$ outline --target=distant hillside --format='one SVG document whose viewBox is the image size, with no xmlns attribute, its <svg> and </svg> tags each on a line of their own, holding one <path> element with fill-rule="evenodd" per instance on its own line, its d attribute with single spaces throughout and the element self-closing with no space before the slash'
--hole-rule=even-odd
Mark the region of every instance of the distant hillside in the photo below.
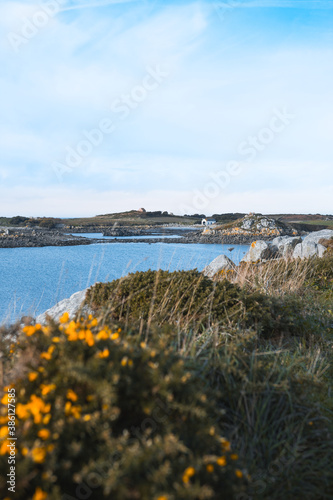
<svg viewBox="0 0 333 500">
<path fill-rule="evenodd" d="M 195 214 L 175 215 L 166 211 L 147 211 L 143 208 L 138 210 L 134 210 L 117 213 L 102 214 L 91 217 L 65 218 L 63 219 L 51 217 L 30 217 L 17 215 L 13 217 L 0 217 L 0 226 L 35 227 L 53 228 L 61 225 L 75 227 L 107 227 L 116 225 L 119 226 L 136 226 L 172 224 L 179 224 L 189 226 L 195 224 L 200 224 L 202 219 L 208 214 Z M 265 215 L 265 217 L 272 218 L 280 222 L 289 224 L 297 230 L 308 231 L 333 227 L 333 215 L 309 214 L 276 214 L 274 215 Z M 219 213 L 211 215 L 220 225 L 233 224 L 243 219 L 247 215 L 244 213 Z M 263 214 L 257 214 L 259 217 Z"/>
</svg>

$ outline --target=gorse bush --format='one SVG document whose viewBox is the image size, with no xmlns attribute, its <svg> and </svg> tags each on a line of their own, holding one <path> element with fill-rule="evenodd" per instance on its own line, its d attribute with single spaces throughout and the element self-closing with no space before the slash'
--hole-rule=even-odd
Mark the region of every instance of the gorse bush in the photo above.
<svg viewBox="0 0 333 500">
<path fill-rule="evenodd" d="M 263 337 L 274 337 L 285 334 L 306 336 L 317 327 L 317 318 L 307 314 L 300 300 L 296 297 L 284 299 L 280 297 L 267 296 L 255 290 L 249 291 L 225 280 L 214 282 L 196 271 L 180 271 L 170 273 L 166 271 L 148 271 L 135 273 L 109 283 L 98 283 L 88 290 L 86 302 L 101 314 L 106 315 L 113 320 L 126 322 L 132 325 L 139 324 L 157 325 L 174 324 L 178 328 L 188 331 L 192 329 L 202 331 L 213 325 L 236 325 L 241 328 L 255 328 Z"/>
<path fill-rule="evenodd" d="M 19 337 L 19 344 L 7 359 L 6 371 L 11 372 L 9 389 L 14 388 L 16 393 L 17 475 L 16 498 L 24 500 L 89 498 L 99 499 L 231 499 L 244 490 L 246 471 L 217 422 L 222 415 L 215 403 L 216 394 L 175 350 L 168 348 L 166 340 L 158 337 L 151 339 L 152 347 L 135 335 L 127 335 L 117 329 L 97 325 L 96 319 L 68 323 L 68 315 L 64 315 L 60 324 L 27 326 Z M 7 407 L 8 397 L 6 388 L 2 398 L 0 460 L 1 470 L 6 470 L 7 454 Z M 5 498 L 6 484 L 4 477 L 0 482 L 1 497 Z"/>
<path fill-rule="evenodd" d="M 168 273 L 164 271 L 133 274 L 111 283 L 94 285 L 88 293 L 87 304 L 95 310 L 95 316 L 78 315 L 72 322 L 67 314 L 45 325 L 13 326 L 0 329 L 1 368 L 6 386 L 1 396 L 0 431 L 0 471 L 8 471 L 8 427 L 7 404 L 14 388 L 16 400 L 16 496 L 8 495 L 5 472 L 0 479 L 0 498 L 23 500 L 179 500 L 231 499 L 240 500 L 326 500 L 333 498 L 332 451 L 333 447 L 332 424 L 332 319 L 331 260 L 315 260 L 304 271 L 301 287 L 294 293 L 263 293 L 264 273 L 256 284 L 250 280 L 242 287 L 225 279 L 213 282 L 196 271 Z M 294 277 L 295 271 L 286 262 L 283 273 Z"/>
<path fill-rule="evenodd" d="M 176 339 L 182 344 L 188 336 L 153 329 L 140 334 L 137 330 L 121 331 L 118 327 L 100 323 L 92 317 L 74 322 L 65 315 L 58 324 L 28 326 L 19 334 L 17 347 L 9 346 L 5 356 L 6 383 L 16 391 L 17 489 L 15 498 L 39 500 L 69 500 L 85 498 L 100 499 L 234 499 L 291 499 L 300 497 L 306 491 L 306 499 L 331 498 L 333 481 L 330 465 L 333 440 L 326 415 L 316 398 L 321 382 L 305 369 L 304 359 L 289 361 L 284 352 L 257 350 L 255 333 L 234 334 L 230 343 L 203 332 L 192 340 L 190 351 L 181 356 Z M 7 470 L 7 398 L 6 389 L 2 398 L 0 457 L 1 470 Z M 6 484 L 4 478 L 0 483 L 0 492 L 5 499 Z"/>
</svg>

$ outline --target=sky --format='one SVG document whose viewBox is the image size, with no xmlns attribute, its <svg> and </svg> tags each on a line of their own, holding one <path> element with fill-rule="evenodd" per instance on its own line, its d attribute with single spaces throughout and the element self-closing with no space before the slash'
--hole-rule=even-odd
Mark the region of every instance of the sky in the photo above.
<svg viewBox="0 0 333 500">
<path fill-rule="evenodd" d="M 209 1 L 45 0 L 38 3 L 28 0 L 0 0 L 0 89 L 1 95 L 0 134 L 0 216 L 90 216 L 134 209 L 165 210 L 176 214 L 241 212 L 333 214 L 332 124 L 333 112 L 333 0 L 249 0 Z"/>
</svg>

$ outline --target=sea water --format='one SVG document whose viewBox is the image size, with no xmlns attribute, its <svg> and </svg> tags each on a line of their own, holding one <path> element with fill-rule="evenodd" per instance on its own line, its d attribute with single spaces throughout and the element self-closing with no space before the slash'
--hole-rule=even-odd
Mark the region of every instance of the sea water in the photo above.
<svg viewBox="0 0 333 500">
<path fill-rule="evenodd" d="M 216 257 L 221 254 L 225 254 L 237 264 L 245 254 L 249 247 L 245 245 L 197 244 L 165 243 L 150 243 L 105 243 L 78 246 L 27 248 L 16 248 L 0 249 L 0 323 L 15 321 L 23 315 L 36 315 L 42 313 L 59 301 L 70 296 L 74 293 L 90 286 L 96 282 L 104 282 L 114 280 L 132 272 L 161 269 L 166 270 L 188 270 L 196 268 L 200 271 Z"/>
</svg>

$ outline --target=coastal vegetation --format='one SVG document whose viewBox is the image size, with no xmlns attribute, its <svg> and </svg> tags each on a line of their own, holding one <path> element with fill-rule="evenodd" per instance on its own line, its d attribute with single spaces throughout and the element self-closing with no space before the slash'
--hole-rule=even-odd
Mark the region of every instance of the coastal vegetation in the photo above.
<svg viewBox="0 0 333 500">
<path fill-rule="evenodd" d="M 89 290 L 83 310 L 73 320 L 65 313 L 59 321 L 50 320 L 46 325 L 13 326 L 1 329 L 2 370 L 5 387 L 1 396 L 0 459 L 1 471 L 7 468 L 7 417 L 8 387 L 16 391 L 17 475 L 17 499 L 50 500 L 83 498 L 121 500 L 126 499 L 159 500 L 198 499 L 272 500 L 303 498 L 310 500 L 330 499 L 333 495 L 332 451 L 333 445 L 332 411 L 333 299 L 333 255 L 328 252 L 322 259 L 283 260 L 241 265 L 209 279 L 195 270 L 184 272 L 150 271 L 132 274 L 110 283 L 99 283 Z M 5 479 L 0 479 L 1 498 L 7 498 Z M 93 314 L 83 313 L 88 306 Z"/>
<path fill-rule="evenodd" d="M 102 214 L 91 217 L 69 218 L 60 219 L 55 217 L 30 217 L 26 216 L 4 217 L 0 217 L 0 225 L 5 227 L 12 226 L 22 227 L 27 225 L 31 227 L 45 227 L 52 222 L 51 228 L 58 224 L 75 227 L 94 227 L 131 226 L 159 225 L 168 224 L 179 224 L 188 226 L 201 223 L 202 219 L 206 217 L 206 214 L 180 215 L 176 215 L 165 211 L 147 211 L 144 209 L 140 209 L 117 213 Z M 332 216 L 324 215 L 318 215 L 277 214 L 266 216 L 273 218 L 282 223 L 295 225 L 295 227 L 311 231 L 314 226 L 318 226 L 318 230 L 325 227 L 330 228 L 333 226 L 333 220 Z M 216 220 L 218 225 L 230 224 L 230 227 L 234 227 L 235 221 L 241 221 L 246 214 L 244 213 L 225 213 L 221 214 L 213 214 L 213 218 Z M 255 214 L 260 217 L 263 214 Z"/>
</svg>

